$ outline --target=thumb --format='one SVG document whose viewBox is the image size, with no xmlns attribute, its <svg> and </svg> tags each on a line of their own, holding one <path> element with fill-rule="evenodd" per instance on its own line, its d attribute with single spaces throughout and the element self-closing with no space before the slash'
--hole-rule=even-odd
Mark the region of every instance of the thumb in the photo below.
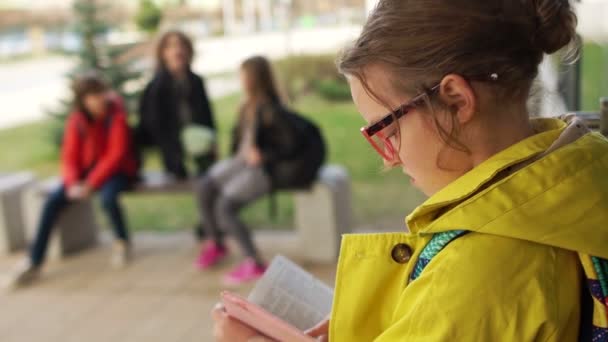
<svg viewBox="0 0 608 342">
<path fill-rule="evenodd" d="M 326 320 L 321 322 L 314 327 L 306 331 L 306 334 L 312 337 L 320 337 L 324 335 L 327 335 L 329 326 L 329 320 Z"/>
</svg>

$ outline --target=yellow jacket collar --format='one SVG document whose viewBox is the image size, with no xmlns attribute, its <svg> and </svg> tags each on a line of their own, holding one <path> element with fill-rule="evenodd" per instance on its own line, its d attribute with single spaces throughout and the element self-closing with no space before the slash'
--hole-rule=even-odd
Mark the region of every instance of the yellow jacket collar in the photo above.
<svg viewBox="0 0 608 342">
<path fill-rule="evenodd" d="M 408 218 L 408 224 L 413 233 L 428 234 L 457 229 L 461 229 L 529 241 L 608 259 L 608 225 L 608 141 L 598 133 L 587 133 L 585 126 L 577 122 L 567 127 L 565 123 L 558 120 L 541 120 L 534 123 L 541 133 L 524 140 L 497 154 L 442 190 L 413 212 Z M 496 175 L 510 166 L 514 166 L 514 172 L 489 184 Z M 528 161 L 522 169 L 522 161 Z"/>
<path fill-rule="evenodd" d="M 438 192 L 413 211 L 406 219 L 409 229 L 414 233 L 419 232 L 423 233 L 428 229 L 425 229 L 435 218 L 439 210 L 462 201 L 478 191 L 485 184 L 494 178 L 498 173 L 511 166 L 519 163 L 545 151 L 557 138 L 566 127 L 566 123 L 557 119 L 536 119 L 531 122 L 538 133 L 498 153 L 453 182 Z"/>
</svg>

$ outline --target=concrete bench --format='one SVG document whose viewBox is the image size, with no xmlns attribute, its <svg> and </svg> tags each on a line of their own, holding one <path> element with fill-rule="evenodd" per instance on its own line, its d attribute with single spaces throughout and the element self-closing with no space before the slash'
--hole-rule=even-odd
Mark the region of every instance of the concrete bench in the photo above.
<svg viewBox="0 0 608 342">
<path fill-rule="evenodd" d="M 95 218 L 95 212 L 92 199 L 73 202 L 60 216 L 49 243 L 48 258 L 52 260 L 56 260 L 77 252 L 96 246 L 98 239 L 99 226 Z M 26 239 L 30 244 L 36 235 L 42 209 L 49 195 L 62 183 L 58 177 L 53 177 L 33 185 L 25 193 L 22 201 L 23 205 L 22 214 L 25 223 L 25 233 Z M 178 182 L 160 172 L 146 172 L 141 183 L 140 181 L 130 193 L 145 194 L 158 194 L 192 192 L 192 185 L 190 181 Z"/>
<path fill-rule="evenodd" d="M 256 238 L 262 246 L 275 243 L 277 235 L 285 237 L 280 243 L 286 249 L 284 253 L 298 257 L 301 261 L 320 262 L 334 262 L 338 254 L 342 234 L 350 232 L 352 215 L 350 181 L 346 170 L 340 166 L 330 165 L 320 169 L 318 182 L 308 191 L 298 191 L 294 192 L 295 212 L 295 230 L 287 233 L 266 232 L 256 233 Z M 84 200 L 71 205 L 61 216 L 56 227 L 57 234 L 52 237 L 49 249 L 49 258 L 58 258 L 94 246 L 97 242 L 98 229 L 91 200 Z M 178 181 L 160 172 L 145 172 L 141 180 L 129 194 L 143 195 L 150 194 L 166 194 L 193 193 L 193 180 Z M 59 184 L 60 179 L 54 178 L 38 184 L 26 192 L 24 206 L 28 238 L 30 242 L 36 232 L 41 209 L 47 197 Z"/>
<path fill-rule="evenodd" d="M 22 213 L 22 197 L 26 189 L 34 182 L 35 178 L 33 174 L 28 172 L 23 172 L 12 174 L 0 174 L 0 255 L 7 255 L 26 247 L 25 224 Z"/>
<path fill-rule="evenodd" d="M 135 194 L 155 194 L 178 193 L 193 193 L 194 185 L 194 180 L 177 181 L 171 176 L 159 171 L 146 171 L 141 177 L 141 181 L 136 185 L 132 191 Z"/>
<path fill-rule="evenodd" d="M 352 233 L 352 213 L 350 180 L 345 168 L 335 165 L 324 166 L 320 171 L 318 180 L 310 190 L 294 192 L 295 227 L 293 231 L 276 231 L 264 230 L 255 232 L 254 238 L 258 247 L 262 252 L 271 251 L 270 257 L 275 253 L 283 254 L 301 263 L 308 263 L 331 264 L 335 263 L 339 252 L 342 235 Z"/>
<path fill-rule="evenodd" d="M 306 192 L 296 192 L 294 197 L 295 215 L 295 232 L 298 243 L 298 256 L 305 261 L 324 263 L 335 262 L 339 253 L 342 235 L 352 232 L 352 215 L 350 179 L 346 170 L 342 167 L 334 165 L 324 167 L 320 170 L 318 180 L 311 190 Z"/>
<path fill-rule="evenodd" d="M 324 263 L 335 262 L 338 255 L 342 235 L 351 232 L 352 216 L 350 180 L 347 172 L 343 167 L 336 165 L 328 165 L 321 168 L 317 181 L 309 191 L 294 191 L 294 201 L 295 213 L 294 222 L 295 230 L 283 233 L 274 231 L 256 231 L 255 238 L 262 248 L 271 245 L 276 248 L 279 243 L 279 250 L 302 261 Z M 193 181 L 176 182 L 171 177 L 158 172 L 148 172 L 144 174 L 142 182 L 135 187 L 134 194 L 192 193 Z"/>
<path fill-rule="evenodd" d="M 97 245 L 98 241 L 98 223 L 96 222 L 92 200 L 88 199 L 79 201 L 73 203 L 64 210 L 59 217 L 55 227 L 54 232 L 51 236 L 48 249 L 48 259 L 55 260 L 60 259 L 68 255 L 88 249 Z M 45 203 L 49 195 L 61 184 L 61 180 L 56 177 L 38 183 L 33 185 L 25 192 L 22 203 L 23 209 L 23 215 L 26 225 L 26 239 L 31 243 L 35 238 L 42 210 Z"/>
</svg>

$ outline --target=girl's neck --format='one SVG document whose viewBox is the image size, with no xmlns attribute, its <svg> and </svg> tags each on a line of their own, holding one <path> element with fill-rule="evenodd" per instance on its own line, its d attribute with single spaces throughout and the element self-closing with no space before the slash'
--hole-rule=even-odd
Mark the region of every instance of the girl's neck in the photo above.
<svg viewBox="0 0 608 342">
<path fill-rule="evenodd" d="M 522 108 L 517 108 L 493 115 L 492 119 L 487 121 L 483 124 L 484 128 L 479 131 L 477 143 L 472 145 L 472 162 L 475 167 L 494 155 L 526 139 L 535 134 L 534 130 L 530 122 L 525 106 Z"/>
<path fill-rule="evenodd" d="M 183 80 L 186 78 L 187 74 L 187 70 L 183 69 L 178 69 L 180 70 L 169 70 L 170 73 L 173 78 L 177 80 Z"/>
<path fill-rule="evenodd" d="M 256 93 L 252 93 L 254 94 L 249 94 L 246 99 L 246 104 L 249 106 L 254 106 L 256 107 L 268 101 L 266 99 L 262 94 Z"/>
</svg>

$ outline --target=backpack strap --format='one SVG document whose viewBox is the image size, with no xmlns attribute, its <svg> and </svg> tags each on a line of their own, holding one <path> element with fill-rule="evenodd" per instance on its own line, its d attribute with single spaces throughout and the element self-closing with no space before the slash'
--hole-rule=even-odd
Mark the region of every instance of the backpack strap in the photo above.
<svg viewBox="0 0 608 342">
<path fill-rule="evenodd" d="M 608 260 L 588 255 L 579 254 L 582 266 L 585 274 L 587 286 L 583 286 L 583 293 L 581 299 L 581 322 L 579 341 L 583 341 L 604 342 L 608 341 Z"/>
<path fill-rule="evenodd" d="M 433 236 L 429 242 L 424 248 L 419 257 L 415 266 L 414 270 L 410 276 L 410 282 L 414 281 L 421 275 L 423 271 L 433 258 L 451 242 L 464 235 L 470 232 L 469 231 L 463 230 L 455 230 L 451 231 L 448 231 L 435 234 Z"/>
</svg>

